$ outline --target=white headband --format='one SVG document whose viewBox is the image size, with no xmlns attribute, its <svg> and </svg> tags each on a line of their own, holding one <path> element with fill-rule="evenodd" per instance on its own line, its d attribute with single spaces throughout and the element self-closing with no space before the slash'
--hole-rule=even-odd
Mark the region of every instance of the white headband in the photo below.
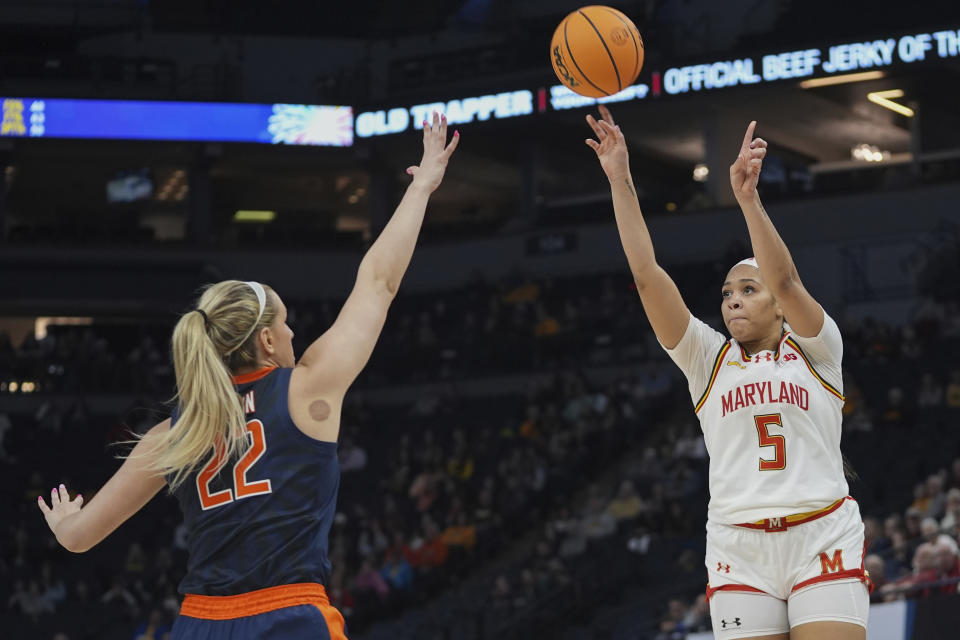
<svg viewBox="0 0 960 640">
<path fill-rule="evenodd" d="M 253 281 L 246 281 L 245 284 L 251 288 L 257 296 L 259 307 L 258 315 L 256 320 L 252 325 L 247 333 L 242 340 L 238 342 L 236 346 L 224 355 L 229 355 L 245 343 L 253 333 L 263 315 L 266 304 L 266 294 L 264 288 L 260 283 Z"/>
<path fill-rule="evenodd" d="M 254 324 L 254 328 L 258 324 L 264 312 L 266 304 L 266 296 L 265 291 L 261 284 L 255 281 L 246 281 L 245 284 L 249 286 L 255 293 L 257 297 L 259 305 L 259 311 L 257 319 Z"/>
<path fill-rule="evenodd" d="M 759 269 L 759 265 L 754 257 L 753 257 L 742 260 L 733 266 L 736 267 L 742 265 L 746 265 L 754 267 Z"/>
</svg>

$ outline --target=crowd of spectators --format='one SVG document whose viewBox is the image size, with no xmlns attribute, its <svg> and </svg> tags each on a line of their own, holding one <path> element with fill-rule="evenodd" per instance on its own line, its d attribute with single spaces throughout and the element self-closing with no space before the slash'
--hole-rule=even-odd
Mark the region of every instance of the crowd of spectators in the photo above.
<svg viewBox="0 0 960 640">
<path fill-rule="evenodd" d="M 360 393 L 345 408 L 340 453 L 343 474 L 340 507 L 329 539 L 333 570 L 328 588 L 332 602 L 343 612 L 353 631 L 424 601 L 510 542 L 513 536 L 543 520 L 544 514 L 631 442 L 635 428 L 657 416 L 674 384 L 661 363 L 652 362 L 601 383 L 574 369 L 534 378 L 524 395 L 476 398 L 463 397 L 451 385 L 400 406 L 366 406 Z M 125 439 L 157 418 L 158 410 L 129 413 L 125 420 L 93 415 L 81 400 L 66 408 L 44 400 L 32 415 L 2 416 L 4 480 L 15 496 L 14 518 L 5 526 L 14 542 L 0 557 L 0 596 L 6 600 L 10 626 L 40 638 L 63 632 L 72 640 L 85 637 L 162 639 L 177 610 L 176 583 L 185 566 L 185 535 L 174 501 L 160 497 L 93 552 L 73 557 L 57 547 L 33 505 L 45 482 L 63 482 L 89 499 L 117 464 L 111 457 L 119 451 L 105 446 Z M 564 560 L 576 551 L 571 541 L 562 554 L 553 554 L 541 569 L 526 576 L 528 590 L 572 581 Z"/>
<path fill-rule="evenodd" d="M 343 476 L 340 506 L 330 538 L 330 596 L 355 632 L 434 600 L 438 593 L 460 583 L 480 584 L 477 605 L 519 629 L 536 620 L 544 605 L 562 596 L 572 614 L 589 617 L 592 605 L 654 564 L 651 546 L 675 545 L 671 571 L 702 584 L 702 527 L 706 504 L 706 451 L 689 411 L 686 388 L 648 331 L 636 331 L 645 322 L 629 282 L 618 276 L 598 275 L 555 281 L 513 280 L 495 287 L 478 283 L 443 297 L 413 296 L 399 299 L 374 358 L 345 408 L 340 451 Z M 98 549 L 75 557 L 58 548 L 32 504 L 48 483 L 63 481 L 89 499 L 116 466 L 116 444 L 155 421 L 165 409 L 154 400 L 170 397 L 172 374 L 164 345 L 169 327 L 150 328 L 70 327 L 16 346 L 0 337 L 0 380 L 34 380 L 39 392 L 124 391 L 148 407 L 117 417 L 94 415 L 82 398 L 64 405 L 39 395 L 32 414 L 0 414 L 0 476 L 13 504 L 0 559 L 0 600 L 5 600 L 8 626 L 35 637 L 162 640 L 178 608 L 176 584 L 185 567 L 185 532 L 172 499 L 159 498 Z M 960 462 L 953 461 L 960 438 L 942 426 L 960 410 L 960 372 L 949 356 L 960 346 L 960 314 L 955 303 L 927 300 L 915 310 L 913 322 L 901 328 L 837 314 L 845 336 L 845 451 L 864 478 L 851 487 L 867 519 L 869 565 L 879 601 L 957 588 L 956 523 L 960 517 Z M 705 603 L 699 596 L 657 594 L 649 618 L 660 621 L 649 637 L 675 638 L 710 625 Z M 531 380 L 525 393 L 480 397 L 459 392 L 468 378 L 518 373 Z M 291 319 L 300 337 L 317 335 L 332 321 L 336 303 L 291 304 Z M 431 389 L 398 406 L 366 403 L 363 389 L 388 387 L 397 381 L 433 383 Z M 520 536 L 537 530 L 525 552 L 487 576 L 474 575 L 496 555 L 517 548 Z M 902 475 L 873 474 L 900 455 L 919 482 L 908 501 Z M 674 274 L 687 294 L 696 287 L 680 269 Z M 932 454 L 923 434 L 939 443 Z"/>
<path fill-rule="evenodd" d="M 477 281 L 457 290 L 436 294 L 404 295 L 395 300 L 376 351 L 354 388 L 382 387 L 405 382 L 428 382 L 550 370 L 561 366 L 598 365 L 640 361 L 659 350 L 654 339 L 636 329 L 645 321 L 628 273 L 534 280 L 516 274 L 495 285 Z M 17 346 L 0 331 L 0 382 L 0 393 L 24 393 L 22 384 L 11 390 L 8 381 L 31 382 L 31 392 L 60 392 L 153 394 L 173 388 L 173 372 L 167 351 L 174 318 L 148 318 L 136 323 L 81 326 L 49 326 L 43 339 L 28 336 Z M 306 301 L 288 300 L 288 322 L 295 331 L 295 349 L 298 354 L 333 323 L 343 300 Z M 687 267 L 677 270 L 676 278 L 689 280 L 694 290 L 706 285 L 702 273 Z"/>
</svg>

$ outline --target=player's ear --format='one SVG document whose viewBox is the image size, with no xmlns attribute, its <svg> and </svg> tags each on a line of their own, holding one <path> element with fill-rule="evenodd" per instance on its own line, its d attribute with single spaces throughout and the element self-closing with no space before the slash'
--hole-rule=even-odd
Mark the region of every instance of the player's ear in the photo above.
<svg viewBox="0 0 960 640">
<path fill-rule="evenodd" d="M 269 327 L 263 327 L 260 332 L 260 342 L 264 352 L 268 355 L 272 355 L 276 351 L 273 333 Z"/>
</svg>

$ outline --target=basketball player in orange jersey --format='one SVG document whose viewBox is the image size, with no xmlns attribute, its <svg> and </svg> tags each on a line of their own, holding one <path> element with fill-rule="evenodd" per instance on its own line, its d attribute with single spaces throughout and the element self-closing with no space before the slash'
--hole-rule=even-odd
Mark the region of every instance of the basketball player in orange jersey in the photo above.
<svg viewBox="0 0 960 640">
<path fill-rule="evenodd" d="M 324 585 L 329 577 L 328 535 L 335 513 L 340 474 L 336 453 L 343 395 L 368 361 L 414 249 L 429 197 L 440 184 L 448 162 L 460 139 L 457 131 L 448 145 L 446 119 L 434 113 L 432 124 L 424 122 L 424 152 L 420 164 L 406 170 L 414 177 L 392 218 L 360 263 L 355 285 L 334 324 L 295 361 L 285 305 L 273 290 L 256 282 L 224 281 L 207 288 L 194 310 L 182 315 L 173 333 L 172 344 L 179 400 L 171 418 L 155 426 L 142 438 L 121 467 L 85 508 L 79 495 L 72 501 L 63 484 L 52 490 L 49 507 L 41 497 L 38 504 L 58 541 L 70 551 L 83 552 L 96 545 L 167 485 L 180 503 L 188 529 L 188 570 L 179 588 L 185 597 L 171 637 L 222 640 L 241 638 L 344 639 L 344 620 L 327 599 Z"/>
<path fill-rule="evenodd" d="M 730 172 L 731 183 L 746 220 L 755 257 L 734 264 L 720 288 L 720 306 L 729 339 L 691 315 L 674 282 L 658 264 L 632 182 L 625 139 L 606 108 L 601 106 L 602 119 L 586 118 L 598 139 L 585 141 L 595 151 L 610 182 L 618 231 L 645 311 L 658 340 L 685 375 L 710 457 L 706 565 L 709 577 L 707 592 L 715 636 L 720 639 L 862 640 L 867 635 L 868 579 L 863 567 L 864 533 L 858 506 L 849 496 L 840 449 L 842 393 L 842 340 L 836 324 L 803 286 L 788 250 L 762 206 L 756 188 L 767 143 L 753 136 L 755 122 L 750 123 Z"/>
</svg>

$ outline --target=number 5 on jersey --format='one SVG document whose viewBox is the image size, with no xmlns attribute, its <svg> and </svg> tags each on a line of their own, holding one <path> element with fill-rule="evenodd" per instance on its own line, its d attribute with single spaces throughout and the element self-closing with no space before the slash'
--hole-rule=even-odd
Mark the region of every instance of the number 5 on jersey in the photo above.
<svg viewBox="0 0 960 640">
<path fill-rule="evenodd" d="M 211 493 L 209 483 L 221 470 L 227 461 L 220 454 L 213 458 L 197 476 L 197 489 L 202 509 L 206 510 L 227 504 L 236 499 L 271 493 L 272 489 L 270 480 L 248 481 L 247 472 L 266 452 L 266 444 L 263 425 L 260 420 L 251 420 L 245 425 L 250 438 L 251 446 L 233 467 L 233 491 L 229 488 Z"/>
<path fill-rule="evenodd" d="M 781 414 L 771 414 L 755 416 L 755 421 L 758 433 L 760 447 L 766 447 L 773 446 L 775 454 L 773 460 L 768 460 L 761 457 L 759 460 L 759 470 L 763 471 L 770 470 L 784 470 L 786 465 L 785 440 L 784 435 L 771 435 L 768 430 L 769 425 L 783 426 Z"/>
</svg>

